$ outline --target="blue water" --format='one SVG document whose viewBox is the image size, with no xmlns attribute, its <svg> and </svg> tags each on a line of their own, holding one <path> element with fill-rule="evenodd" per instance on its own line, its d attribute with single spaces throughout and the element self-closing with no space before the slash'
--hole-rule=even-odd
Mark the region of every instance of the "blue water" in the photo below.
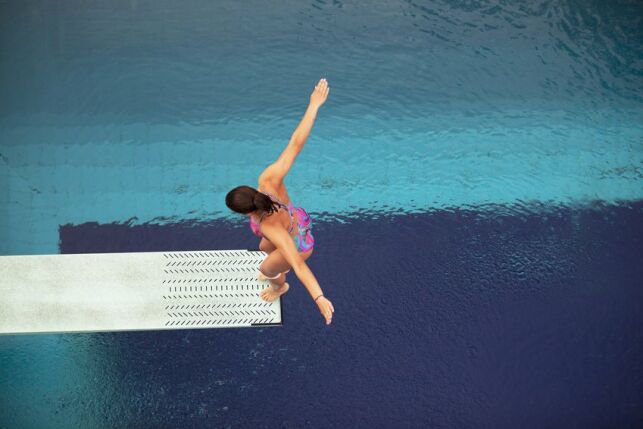
<svg viewBox="0 0 643 429">
<path fill-rule="evenodd" d="M 637 427 L 643 420 L 642 307 L 643 227 L 643 4 L 637 1 L 448 1 L 422 2 L 279 1 L 274 3 L 218 1 L 0 2 L 0 255 L 23 254 L 257 248 L 248 226 L 224 206 L 225 192 L 240 184 L 255 185 L 259 173 L 280 154 L 301 117 L 315 82 L 324 76 L 332 87 L 311 135 L 286 182 L 293 202 L 306 208 L 315 222 L 316 251 L 308 263 L 336 308 L 332 326 L 326 327 L 302 284 L 292 275 L 284 306 L 284 328 L 16 336 L 0 336 L 0 427 L 182 427 L 457 427 Z"/>
</svg>

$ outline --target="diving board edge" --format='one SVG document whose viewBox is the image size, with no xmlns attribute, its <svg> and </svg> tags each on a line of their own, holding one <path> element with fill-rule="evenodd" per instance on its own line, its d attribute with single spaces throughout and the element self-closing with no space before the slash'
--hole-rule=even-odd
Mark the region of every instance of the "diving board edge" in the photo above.
<svg viewBox="0 0 643 429">
<path fill-rule="evenodd" d="M 268 327 L 283 326 L 283 303 L 281 298 L 271 302 L 263 301 L 258 294 L 269 282 L 256 280 L 257 269 L 267 254 L 257 249 L 217 250 L 70 254 L 0 256 L 0 335 L 51 333 L 111 332 L 198 329 L 236 327 Z"/>
</svg>

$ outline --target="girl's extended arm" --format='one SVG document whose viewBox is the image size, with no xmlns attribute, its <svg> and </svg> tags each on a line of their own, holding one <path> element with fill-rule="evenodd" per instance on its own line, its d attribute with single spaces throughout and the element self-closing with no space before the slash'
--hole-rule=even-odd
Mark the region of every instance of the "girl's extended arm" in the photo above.
<svg viewBox="0 0 643 429">
<path fill-rule="evenodd" d="M 320 107 L 310 103 L 307 108 L 302 119 L 297 127 L 293 133 L 290 140 L 303 145 L 306 141 L 311 131 L 315 121 L 319 108 Z"/>
<path fill-rule="evenodd" d="M 298 126 L 293 133 L 291 139 L 303 144 L 307 139 L 313 126 L 319 107 L 324 104 L 328 95 L 330 89 L 326 80 L 325 79 L 321 79 L 316 86 L 311 95 L 309 105 L 303 117 Z"/>
<path fill-rule="evenodd" d="M 331 323 L 334 310 L 332 303 L 324 296 L 321 288 L 317 280 L 305 261 L 301 258 L 293 241 L 289 234 L 284 228 L 277 224 L 269 222 L 265 222 L 262 226 L 262 233 L 276 246 L 293 269 L 300 281 L 304 284 L 310 295 L 315 301 L 322 315 L 325 319 L 327 324 Z"/>
<path fill-rule="evenodd" d="M 264 180 L 271 182 L 274 186 L 278 186 L 283 180 L 292 166 L 297 156 L 302 149 L 313 127 L 319 108 L 325 101 L 329 92 L 329 88 L 325 79 L 321 79 L 313 91 L 310 97 L 310 102 L 306 111 L 302 119 L 292 135 L 286 148 L 275 162 L 266 168 L 259 177 L 260 182 Z"/>
</svg>

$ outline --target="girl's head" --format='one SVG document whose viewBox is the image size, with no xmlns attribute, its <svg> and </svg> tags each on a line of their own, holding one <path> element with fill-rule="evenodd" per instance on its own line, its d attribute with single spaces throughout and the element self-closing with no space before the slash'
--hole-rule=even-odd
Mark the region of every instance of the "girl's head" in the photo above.
<svg viewBox="0 0 643 429">
<path fill-rule="evenodd" d="M 228 192 L 226 196 L 226 205 L 235 212 L 242 214 L 249 214 L 257 210 L 266 212 L 268 215 L 278 210 L 278 205 L 267 195 L 249 186 L 242 185 L 235 188 Z"/>
</svg>

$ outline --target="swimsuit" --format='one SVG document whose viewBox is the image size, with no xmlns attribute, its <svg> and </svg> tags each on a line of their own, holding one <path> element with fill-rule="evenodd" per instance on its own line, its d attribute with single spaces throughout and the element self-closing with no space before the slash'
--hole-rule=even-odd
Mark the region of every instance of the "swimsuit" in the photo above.
<svg viewBox="0 0 643 429">
<path fill-rule="evenodd" d="M 303 207 L 294 207 L 292 203 L 286 205 L 273 195 L 264 191 L 264 194 L 269 195 L 272 199 L 276 201 L 279 206 L 287 209 L 289 213 L 290 225 L 288 232 L 292 235 L 293 227 L 292 217 L 295 216 L 297 220 L 298 228 L 298 232 L 296 236 L 292 237 L 299 252 L 306 252 L 312 249 L 314 245 L 314 238 L 311 232 L 312 228 L 312 222 L 310 217 Z M 250 225 L 253 233 L 259 237 L 263 237 L 258 224 L 254 220 L 251 215 L 250 220 Z M 264 212 L 260 218 L 259 223 L 263 220 L 263 216 L 267 213 Z"/>
</svg>

